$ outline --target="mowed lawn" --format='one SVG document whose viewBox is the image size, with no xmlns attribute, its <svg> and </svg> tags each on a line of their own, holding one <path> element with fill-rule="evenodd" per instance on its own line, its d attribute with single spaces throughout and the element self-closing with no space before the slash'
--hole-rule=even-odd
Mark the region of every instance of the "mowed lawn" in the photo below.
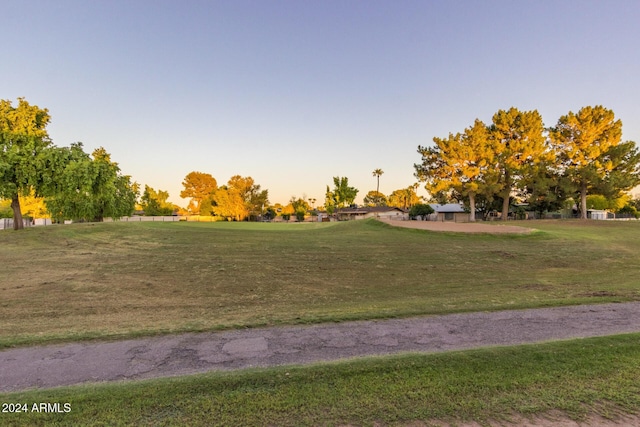
<svg viewBox="0 0 640 427">
<path fill-rule="evenodd" d="M 372 220 L 322 224 L 220 223 L 109 223 L 43 227 L 0 233 L 0 346 L 102 337 L 116 338 L 161 333 L 288 323 L 301 323 L 546 306 L 635 300 L 640 299 L 640 223 L 593 221 L 541 221 L 516 223 L 538 229 L 529 235 L 480 235 L 433 232 L 394 228 Z"/>
</svg>

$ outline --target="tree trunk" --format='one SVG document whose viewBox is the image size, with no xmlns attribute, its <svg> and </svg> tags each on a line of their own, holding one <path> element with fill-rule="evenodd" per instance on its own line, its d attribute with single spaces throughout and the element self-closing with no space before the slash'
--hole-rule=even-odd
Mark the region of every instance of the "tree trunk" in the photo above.
<svg viewBox="0 0 640 427">
<path fill-rule="evenodd" d="M 581 184 L 580 193 L 580 207 L 581 219 L 587 219 L 587 200 L 586 202 L 587 194 L 587 189 L 586 182 L 582 182 Z"/>
<path fill-rule="evenodd" d="M 506 221 L 508 218 L 509 209 L 510 195 L 510 191 L 505 189 L 505 193 L 503 195 L 503 202 L 501 220 Z"/>
<path fill-rule="evenodd" d="M 19 195 L 15 194 L 12 199 L 11 206 L 13 213 L 13 226 L 14 230 L 19 230 L 24 228 L 23 219 L 19 199 Z"/>
<path fill-rule="evenodd" d="M 475 206 L 475 194 L 473 193 L 469 193 L 470 212 L 470 216 L 469 218 L 470 222 L 474 222 L 476 221 L 475 212 L 476 211 Z"/>
<path fill-rule="evenodd" d="M 509 172 L 505 172 L 505 185 L 503 197 L 503 202 L 501 220 L 506 221 L 508 218 L 509 209 L 509 205 L 511 189 L 511 184 Z"/>
</svg>

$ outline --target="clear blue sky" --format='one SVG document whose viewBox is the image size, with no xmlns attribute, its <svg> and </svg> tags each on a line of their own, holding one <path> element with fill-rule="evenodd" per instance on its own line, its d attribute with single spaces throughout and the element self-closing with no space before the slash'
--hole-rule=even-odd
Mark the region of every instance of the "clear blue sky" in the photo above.
<svg viewBox="0 0 640 427">
<path fill-rule="evenodd" d="M 420 161 L 416 146 L 430 144 L 433 137 L 463 130 L 477 117 L 489 123 L 494 112 L 514 106 L 522 110 L 538 109 L 548 127 L 562 115 L 590 104 L 610 107 L 623 122 L 623 138 L 640 142 L 640 3 L 636 1 L 353 1 L 283 1 L 41 0 L 1 1 L 2 63 L 0 67 L 0 99 L 22 98 L 50 110 L 53 119 L 49 129 L 55 144 L 62 146 L 81 140 L 88 151 L 103 145 L 126 173 L 140 183 L 171 192 L 171 200 L 184 206 L 188 203 L 178 197 L 184 176 L 192 170 L 210 173 L 223 185 L 233 174 L 250 175 L 270 193 L 271 202 L 286 203 L 292 195 L 321 199 L 333 176 L 346 176 L 359 191 L 359 200 L 376 185 L 372 170 L 382 168 L 380 190 L 386 194 L 414 183 L 413 164 Z"/>
</svg>

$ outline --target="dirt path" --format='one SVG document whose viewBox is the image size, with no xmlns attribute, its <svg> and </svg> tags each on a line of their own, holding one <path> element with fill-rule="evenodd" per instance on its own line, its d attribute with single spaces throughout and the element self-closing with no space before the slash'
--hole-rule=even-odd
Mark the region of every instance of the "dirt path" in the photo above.
<svg viewBox="0 0 640 427">
<path fill-rule="evenodd" d="M 366 321 L 306 326 L 291 326 L 169 336 L 101 343 L 90 342 L 12 349 L 0 351 L 0 392 L 95 382 L 125 380 L 181 375 L 216 370 L 226 370 L 292 364 L 302 364 L 368 355 L 380 355 L 411 351 L 426 352 L 439 352 L 488 346 L 507 345 L 584 337 L 599 336 L 640 331 L 640 302 L 482 313 L 474 313 L 377 321 Z"/>
<path fill-rule="evenodd" d="M 380 221 L 393 226 L 408 228 L 413 228 L 434 231 L 459 232 L 468 233 L 488 233 L 492 234 L 505 233 L 511 233 L 524 234 L 532 232 L 534 229 L 518 226 L 510 225 L 506 225 L 495 223 L 490 224 L 482 222 L 468 223 L 462 223 L 435 221 L 407 221 L 383 219 L 379 219 Z"/>
</svg>

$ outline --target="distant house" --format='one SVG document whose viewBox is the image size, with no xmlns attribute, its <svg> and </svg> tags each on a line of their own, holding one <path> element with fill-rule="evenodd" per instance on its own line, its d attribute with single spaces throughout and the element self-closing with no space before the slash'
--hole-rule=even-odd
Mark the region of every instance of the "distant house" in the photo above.
<svg viewBox="0 0 640 427">
<path fill-rule="evenodd" d="M 356 220 L 370 218 L 393 219 L 405 220 L 408 219 L 408 213 L 401 208 L 395 207 L 380 206 L 374 207 L 357 207 L 353 207 L 338 209 L 336 213 L 338 220 Z"/>
<path fill-rule="evenodd" d="M 459 204 L 451 203 L 449 204 L 430 204 L 434 211 L 434 213 L 430 215 L 428 219 L 434 221 L 468 222 L 470 217 L 469 213 L 464 211 L 464 207 Z"/>
</svg>

